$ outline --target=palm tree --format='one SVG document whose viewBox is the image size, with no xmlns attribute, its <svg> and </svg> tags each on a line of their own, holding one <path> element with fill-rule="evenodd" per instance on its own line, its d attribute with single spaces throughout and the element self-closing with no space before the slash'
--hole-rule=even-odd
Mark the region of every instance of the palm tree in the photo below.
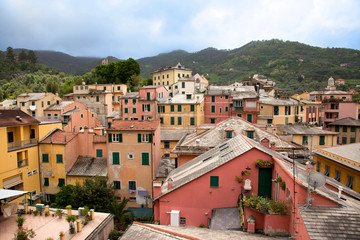
<svg viewBox="0 0 360 240">
<path fill-rule="evenodd" d="M 115 225 L 119 230 L 125 230 L 127 226 L 127 225 L 131 223 L 133 218 L 134 218 L 134 213 L 130 210 L 125 210 L 127 204 L 129 200 L 124 197 L 121 202 L 113 202 L 110 207 L 110 212 L 114 215 Z"/>
</svg>

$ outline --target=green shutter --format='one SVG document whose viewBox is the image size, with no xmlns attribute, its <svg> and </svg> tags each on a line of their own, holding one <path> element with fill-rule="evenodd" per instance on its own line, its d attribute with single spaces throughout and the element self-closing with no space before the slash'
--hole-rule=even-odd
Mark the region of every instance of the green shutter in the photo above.
<svg viewBox="0 0 360 240">
<path fill-rule="evenodd" d="M 192 111 L 193 112 L 195 108 L 195 106 L 194 105 L 190 105 L 190 111 Z"/>
<path fill-rule="evenodd" d="M 65 179 L 59 178 L 58 181 L 58 186 L 61 187 L 65 185 Z"/>
<path fill-rule="evenodd" d="M 124 111 L 126 113 L 128 113 L 128 108 L 125 108 Z"/>
<path fill-rule="evenodd" d="M 42 154 L 42 162 L 49 162 L 48 154 Z"/>
<path fill-rule="evenodd" d="M 174 117 L 171 117 L 171 125 L 174 125 Z"/>
<path fill-rule="evenodd" d="M 181 112 L 181 105 L 178 105 L 178 112 Z"/>
<path fill-rule="evenodd" d="M 56 162 L 59 163 L 63 163 L 63 156 L 61 154 L 57 154 L 56 157 Z"/>
<path fill-rule="evenodd" d="M 136 113 L 136 108 L 133 108 L 133 113 Z"/>
<path fill-rule="evenodd" d="M 122 142 L 123 141 L 122 134 L 119 134 L 119 142 Z"/>
<path fill-rule="evenodd" d="M 149 153 L 142 153 L 142 165 L 149 165 Z"/>
<path fill-rule="evenodd" d="M 219 176 L 210 176 L 210 187 L 219 187 Z"/>
<path fill-rule="evenodd" d="M 319 144 L 321 145 L 325 145 L 325 136 L 320 136 L 320 143 Z"/>
<path fill-rule="evenodd" d="M 112 153 L 113 159 L 113 164 L 120 164 L 119 153 L 120 152 L 114 152 Z"/>
<path fill-rule="evenodd" d="M 152 143 L 152 134 L 149 134 L 149 142 Z"/>
<path fill-rule="evenodd" d="M 214 113 L 215 113 L 215 106 L 213 104 L 211 107 L 211 112 Z"/>
<path fill-rule="evenodd" d="M 141 134 L 138 134 L 138 141 L 140 144 L 141 140 Z"/>
<path fill-rule="evenodd" d="M 96 157 L 102 157 L 102 149 L 96 149 Z"/>
<path fill-rule="evenodd" d="M 190 125 L 195 125 L 195 120 L 192 116 L 192 118 L 190 118 Z"/>
<path fill-rule="evenodd" d="M 174 112 L 174 105 L 171 105 L 171 112 Z"/>
<path fill-rule="evenodd" d="M 136 104 L 136 99 L 132 99 L 133 104 Z"/>
<path fill-rule="evenodd" d="M 112 142 L 112 134 L 108 134 L 108 142 Z"/>
<path fill-rule="evenodd" d="M 160 123 L 163 124 L 163 117 L 160 117 Z"/>
<path fill-rule="evenodd" d="M 178 125 L 181 125 L 182 123 L 182 117 L 178 117 Z"/>
<path fill-rule="evenodd" d="M 44 186 L 49 186 L 49 178 L 44 178 Z"/>
<path fill-rule="evenodd" d="M 126 105 L 128 103 L 128 99 L 126 99 L 124 101 Z"/>
</svg>

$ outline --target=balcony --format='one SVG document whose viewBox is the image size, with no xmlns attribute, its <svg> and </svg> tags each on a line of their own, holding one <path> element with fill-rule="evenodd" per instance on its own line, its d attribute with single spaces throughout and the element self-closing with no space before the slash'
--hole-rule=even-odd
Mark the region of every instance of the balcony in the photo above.
<svg viewBox="0 0 360 240">
<path fill-rule="evenodd" d="M 20 168 L 24 167 L 28 165 L 28 159 L 20 159 L 22 160 L 17 160 L 18 164 L 18 168 Z"/>
<path fill-rule="evenodd" d="M 94 135 L 93 138 L 93 142 L 96 143 L 106 143 L 106 136 L 104 135 Z"/>
<path fill-rule="evenodd" d="M 8 143 L 8 151 L 12 151 L 28 147 L 36 146 L 38 143 L 38 138 L 32 138 L 34 139 L 29 139 L 21 141 L 12 142 Z"/>
</svg>

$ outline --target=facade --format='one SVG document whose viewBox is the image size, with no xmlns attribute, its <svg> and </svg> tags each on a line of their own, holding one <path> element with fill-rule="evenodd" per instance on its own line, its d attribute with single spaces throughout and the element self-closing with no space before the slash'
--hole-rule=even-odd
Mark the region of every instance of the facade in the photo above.
<svg viewBox="0 0 360 240">
<path fill-rule="evenodd" d="M 176 66 L 170 67 L 172 66 L 163 67 L 165 68 L 160 68 L 152 73 L 153 83 L 155 85 L 171 86 L 178 81 L 181 77 L 185 77 L 188 78 L 192 76 L 192 70 L 184 67 L 184 66 L 180 64 L 180 61 Z"/>
<path fill-rule="evenodd" d="M 359 193 L 360 191 L 360 163 L 359 159 L 360 151 L 360 143 L 355 143 L 342 146 L 330 147 L 331 148 L 320 149 L 314 152 L 313 158 L 316 163 L 316 170 L 324 175 L 334 179 L 349 188 L 350 188 Z"/>
<path fill-rule="evenodd" d="M 171 92 L 171 95 L 174 96 L 177 94 L 190 94 L 188 93 L 195 94 L 205 91 L 208 85 L 208 81 L 204 76 L 197 73 L 193 76 L 189 77 L 183 77 L 179 78 L 177 82 L 176 82 L 170 86 L 169 87 L 169 92 Z"/>
<path fill-rule="evenodd" d="M 0 108 L 1 110 L 10 109 L 16 109 L 17 107 L 17 105 L 16 100 L 10 100 L 9 99 L 2 101 L 0 104 Z"/>
<path fill-rule="evenodd" d="M 62 99 L 52 93 L 24 93 L 17 96 L 17 107 L 19 108 L 26 113 L 34 117 L 44 117 L 44 109 L 45 109 L 51 105 L 56 103 Z"/>
<path fill-rule="evenodd" d="M 161 130 L 161 157 L 164 158 L 176 158 L 178 154 L 174 154 L 172 151 L 180 140 L 186 136 L 184 135 L 191 133 L 191 130 Z"/>
<path fill-rule="evenodd" d="M 167 130 L 186 129 L 194 129 L 199 125 L 203 124 L 204 120 L 204 94 L 178 94 L 171 98 L 161 99 L 158 103 L 158 110 L 159 118 L 161 125 L 161 129 Z"/>
<path fill-rule="evenodd" d="M 158 120 L 150 121 L 136 121 L 114 120 L 111 127 L 107 129 L 108 141 L 108 179 L 109 183 L 113 184 L 115 192 L 115 196 L 120 197 L 124 197 L 130 200 L 127 207 L 139 207 L 142 205 L 146 207 L 152 207 L 152 182 L 155 178 L 156 171 L 159 165 L 160 159 L 160 124 Z"/>
<path fill-rule="evenodd" d="M 1 156 L 0 165 L 1 170 L 0 177 L 0 188 L 5 189 L 27 191 L 32 192 L 32 200 L 36 200 L 40 198 L 41 194 L 40 177 L 40 169 L 38 157 L 39 121 L 20 110 L 0 110 L 0 133 L 1 143 L 0 152 Z"/>
<path fill-rule="evenodd" d="M 352 143 L 360 142 L 360 120 L 349 117 L 348 118 L 340 119 L 333 122 L 329 124 L 331 131 L 336 132 L 338 133 L 337 142 L 337 144 L 341 144 L 341 145 L 345 144 Z"/>
</svg>

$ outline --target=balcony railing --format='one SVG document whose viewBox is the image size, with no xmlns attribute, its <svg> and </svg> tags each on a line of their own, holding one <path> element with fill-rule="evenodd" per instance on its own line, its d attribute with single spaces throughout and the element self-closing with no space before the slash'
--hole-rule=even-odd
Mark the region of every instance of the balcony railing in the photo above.
<svg viewBox="0 0 360 240">
<path fill-rule="evenodd" d="M 17 160 L 18 164 L 18 168 L 24 167 L 28 165 L 28 159 L 20 159 L 22 160 Z"/>
<path fill-rule="evenodd" d="M 21 141 L 19 141 L 8 143 L 8 151 L 14 150 L 26 147 L 28 147 L 38 144 L 38 138 L 32 138 L 34 139 L 29 139 Z"/>
<path fill-rule="evenodd" d="M 93 142 L 96 143 L 106 143 L 106 136 L 104 135 L 94 135 L 93 138 Z"/>
</svg>

